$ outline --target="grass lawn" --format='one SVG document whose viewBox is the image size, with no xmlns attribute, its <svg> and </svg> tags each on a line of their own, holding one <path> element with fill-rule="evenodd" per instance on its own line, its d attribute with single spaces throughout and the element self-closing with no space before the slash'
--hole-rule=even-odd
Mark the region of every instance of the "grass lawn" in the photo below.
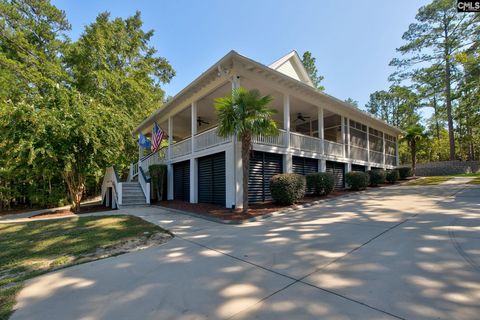
<svg viewBox="0 0 480 320">
<path fill-rule="evenodd" d="M 480 176 L 476 176 L 476 178 L 475 178 L 468 183 L 471 184 L 480 185 Z"/>
<path fill-rule="evenodd" d="M 430 185 L 437 185 L 446 181 L 447 181 L 453 177 L 450 176 L 428 176 L 430 177 L 425 177 L 421 179 L 418 179 L 410 181 L 409 182 L 405 184 L 409 186 Z"/>
<path fill-rule="evenodd" d="M 73 218 L 45 221 L 35 221 L 22 224 L 0 224 L 0 320 L 8 319 L 15 301 L 15 295 L 20 290 L 22 281 L 60 267 L 64 267 L 85 261 L 85 255 L 92 254 L 98 249 L 121 244 L 127 240 L 145 237 L 155 234 L 168 232 L 161 228 L 137 217 L 116 215 L 112 216 Z"/>
</svg>

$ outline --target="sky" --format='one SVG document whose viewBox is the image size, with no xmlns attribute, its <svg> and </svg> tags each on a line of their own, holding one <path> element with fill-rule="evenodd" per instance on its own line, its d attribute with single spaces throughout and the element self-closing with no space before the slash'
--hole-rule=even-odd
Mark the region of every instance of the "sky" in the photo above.
<svg viewBox="0 0 480 320">
<path fill-rule="evenodd" d="M 227 53 L 232 50 L 267 65 L 295 49 L 300 55 L 309 50 L 316 59 L 317 68 L 324 79 L 325 92 L 343 100 L 350 98 L 358 101 L 361 108 L 367 103 L 371 92 L 389 88 L 388 76 L 395 70 L 388 66 L 391 59 L 399 56 L 395 49 L 403 44 L 402 35 L 413 21 L 418 8 L 430 2 L 425 0 L 403 0 L 399 1 L 373 0 L 240 0 L 235 1 L 225 0 L 149 0 L 131 1 L 123 0 L 53 0 L 53 4 L 65 11 L 72 26 L 70 37 L 74 40 L 80 36 L 85 26 L 93 22 L 98 14 L 105 11 L 110 12 L 112 17 L 128 17 L 140 10 L 145 30 L 155 30 L 151 43 L 158 51 L 158 55 L 165 57 L 176 71 L 176 76 L 163 89 L 172 97 Z"/>
</svg>

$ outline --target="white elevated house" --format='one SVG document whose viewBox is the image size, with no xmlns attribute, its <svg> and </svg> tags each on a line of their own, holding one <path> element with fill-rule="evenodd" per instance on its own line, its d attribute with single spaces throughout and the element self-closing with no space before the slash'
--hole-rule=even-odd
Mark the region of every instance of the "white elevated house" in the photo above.
<svg viewBox="0 0 480 320">
<path fill-rule="evenodd" d="M 304 174 L 320 171 L 330 171 L 335 175 L 337 188 L 344 187 L 344 174 L 350 171 L 362 171 L 374 168 L 391 169 L 398 165 L 398 148 L 397 137 L 402 131 L 349 104 L 316 89 L 302 64 L 295 50 L 268 66 L 231 51 L 135 128 L 134 134 L 150 135 L 155 121 L 168 136 L 168 147 L 156 154 L 145 154 L 146 150 L 140 149 L 138 162 L 132 164 L 127 182 L 120 182 L 113 167 L 107 170 L 102 190 L 104 199 L 108 205 L 117 206 L 132 204 L 150 204 L 149 165 L 160 163 L 168 165 L 167 182 L 167 198 L 199 203 L 213 203 L 238 208 L 242 207 L 242 174 L 241 143 L 234 137 L 224 138 L 217 136 L 217 122 L 214 104 L 216 98 L 230 95 L 233 88 L 242 87 L 259 90 L 262 95 L 270 95 L 274 99 L 271 106 L 279 112 L 273 117 L 281 131 L 277 137 L 254 137 L 249 177 L 249 198 L 252 203 L 270 200 L 269 180 L 272 175 L 284 172 L 293 172 Z"/>
</svg>

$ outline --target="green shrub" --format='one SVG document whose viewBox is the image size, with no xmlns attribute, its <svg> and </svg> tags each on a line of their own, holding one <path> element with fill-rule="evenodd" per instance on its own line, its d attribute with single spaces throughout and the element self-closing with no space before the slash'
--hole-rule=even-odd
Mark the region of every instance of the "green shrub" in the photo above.
<svg viewBox="0 0 480 320">
<path fill-rule="evenodd" d="M 158 201 L 162 201 L 165 190 L 164 189 L 167 169 L 167 165 L 161 164 L 156 164 L 154 165 L 150 165 L 149 168 L 149 172 L 152 182 L 153 190 L 153 194 L 155 194 Z"/>
<path fill-rule="evenodd" d="M 369 183 L 369 176 L 367 173 L 363 172 L 359 172 L 351 171 L 353 172 L 348 172 L 345 177 L 347 185 L 348 185 L 351 190 L 355 190 L 356 191 L 361 190 L 365 190 L 367 187 Z"/>
<path fill-rule="evenodd" d="M 289 205 L 294 203 L 305 196 L 306 181 L 304 176 L 298 174 L 290 173 L 286 173 L 284 174 L 278 174 L 273 176 L 270 180 L 270 190 L 272 197 L 276 202 Z"/>
<path fill-rule="evenodd" d="M 398 170 L 400 179 L 406 179 L 406 178 L 411 176 L 412 175 L 410 167 L 401 167 L 396 170 Z"/>
<path fill-rule="evenodd" d="M 386 181 L 393 184 L 394 183 L 399 180 L 400 177 L 399 172 L 398 170 L 394 169 L 386 172 Z"/>
<path fill-rule="evenodd" d="M 379 185 L 385 183 L 386 175 L 385 170 L 371 170 L 366 172 L 370 175 L 369 176 L 370 186 L 374 187 Z"/>
<path fill-rule="evenodd" d="M 335 184 L 334 177 L 332 173 L 326 172 L 317 172 L 319 173 L 314 173 L 306 175 L 307 189 L 312 190 L 313 194 L 318 196 L 319 195 L 327 195 L 333 191 Z"/>
</svg>

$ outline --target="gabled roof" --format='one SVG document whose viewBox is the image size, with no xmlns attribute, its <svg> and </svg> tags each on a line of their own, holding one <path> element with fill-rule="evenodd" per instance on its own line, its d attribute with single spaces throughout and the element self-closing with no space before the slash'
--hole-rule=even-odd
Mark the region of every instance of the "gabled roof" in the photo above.
<svg viewBox="0 0 480 320">
<path fill-rule="evenodd" d="M 291 52 L 269 65 L 269 67 L 306 84 L 314 87 L 313 83 L 298 54 L 296 50 L 291 51 Z"/>
<path fill-rule="evenodd" d="M 140 132 L 153 123 L 157 117 L 170 111 L 174 107 L 192 95 L 214 79 L 221 77 L 220 70 L 224 65 L 232 66 L 234 61 L 251 65 L 255 69 L 260 69 L 262 72 L 270 74 L 274 79 L 278 79 L 291 87 L 295 87 L 312 96 L 323 101 L 328 101 L 335 104 L 339 111 L 347 111 L 366 121 L 370 121 L 382 126 L 389 128 L 400 135 L 403 131 L 396 127 L 391 125 L 367 112 L 363 111 L 348 103 L 325 93 L 315 88 L 312 83 L 296 51 L 293 51 L 275 62 L 269 66 L 264 65 L 232 50 L 178 93 L 170 100 L 154 112 L 140 124 L 137 127 L 133 132 L 133 134 Z M 291 61 L 292 65 L 297 66 L 298 72 L 304 73 L 301 77 L 308 80 L 303 81 L 295 78 L 275 68 L 280 68 L 286 61 Z"/>
</svg>

